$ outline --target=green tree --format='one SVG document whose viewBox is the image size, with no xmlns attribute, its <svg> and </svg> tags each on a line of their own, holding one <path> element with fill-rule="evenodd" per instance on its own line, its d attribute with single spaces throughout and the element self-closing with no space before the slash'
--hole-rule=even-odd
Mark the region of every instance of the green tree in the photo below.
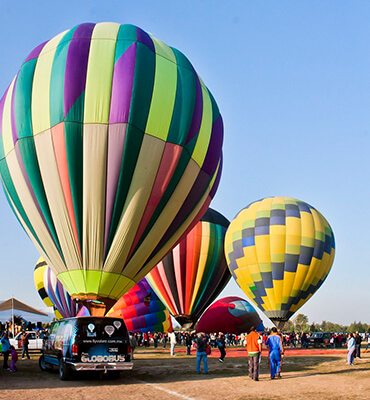
<svg viewBox="0 0 370 400">
<path fill-rule="evenodd" d="M 302 314 L 298 314 L 294 319 L 293 321 L 295 328 L 296 331 L 303 332 L 307 332 L 308 330 L 308 318 L 306 315 Z"/>
</svg>

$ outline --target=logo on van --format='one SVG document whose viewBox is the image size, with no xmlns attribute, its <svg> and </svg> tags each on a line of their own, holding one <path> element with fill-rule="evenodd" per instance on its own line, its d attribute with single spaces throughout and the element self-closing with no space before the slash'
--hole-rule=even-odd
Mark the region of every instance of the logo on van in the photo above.
<svg viewBox="0 0 370 400">
<path fill-rule="evenodd" d="M 94 324 L 90 323 L 91 324 L 87 324 L 89 325 L 87 326 L 90 332 L 93 332 L 95 328 Z"/>
<path fill-rule="evenodd" d="M 120 325 L 122 325 L 120 321 L 114 321 L 113 324 L 117 330 L 122 326 Z"/>
<path fill-rule="evenodd" d="M 115 329 L 112 325 L 106 325 L 104 329 L 105 331 L 109 336 L 110 337 L 111 337 Z"/>
<path fill-rule="evenodd" d="M 122 362 L 126 361 L 124 355 L 103 355 L 105 356 L 99 355 L 92 355 L 90 358 L 89 354 L 83 353 L 82 353 L 81 357 L 81 361 L 84 362 Z"/>
</svg>

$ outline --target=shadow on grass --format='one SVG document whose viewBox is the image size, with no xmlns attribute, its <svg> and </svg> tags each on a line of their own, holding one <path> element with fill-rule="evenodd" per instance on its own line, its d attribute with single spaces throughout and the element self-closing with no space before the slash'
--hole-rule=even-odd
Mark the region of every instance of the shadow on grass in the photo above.
<svg viewBox="0 0 370 400">
<path fill-rule="evenodd" d="M 69 381 L 60 381 L 57 368 L 50 372 L 43 372 L 39 369 L 37 356 L 31 360 L 19 361 L 17 365 L 19 372 L 11 374 L 7 371 L 0 370 L 0 389 L 12 390 L 27 389 L 82 387 L 92 387 L 122 385 L 140 385 L 144 381 L 150 383 L 188 382 L 237 377 L 243 376 L 248 377 L 248 356 L 228 358 L 222 364 L 216 357 L 208 358 L 209 374 L 196 374 L 196 358 L 193 353 L 190 357 L 180 353 L 175 357 L 171 357 L 162 351 L 158 351 L 154 350 L 142 350 L 135 355 L 134 370 L 122 372 L 119 379 L 111 380 L 104 378 L 98 373 L 80 373 L 74 374 Z M 355 369 L 343 368 L 338 370 L 338 365 L 332 370 L 328 371 L 326 367 L 321 371 L 318 367 L 325 363 L 335 362 L 340 360 L 344 362 L 344 357 L 333 355 L 321 356 L 301 356 L 287 357 L 283 364 L 283 379 L 295 379 L 307 376 L 341 374 L 356 370 L 361 371 L 368 371 L 370 358 L 364 365 L 358 365 Z M 262 357 L 260 372 L 262 381 L 269 379 L 268 357 Z"/>
</svg>

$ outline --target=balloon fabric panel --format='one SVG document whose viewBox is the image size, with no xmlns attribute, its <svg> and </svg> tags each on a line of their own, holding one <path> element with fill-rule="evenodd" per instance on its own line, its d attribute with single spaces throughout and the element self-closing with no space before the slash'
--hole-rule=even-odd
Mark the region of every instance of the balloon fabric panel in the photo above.
<svg viewBox="0 0 370 400">
<path fill-rule="evenodd" d="M 332 266 L 335 250 L 334 236 L 331 228 L 327 221 L 316 209 L 301 201 L 285 197 L 271 197 L 254 202 L 241 211 L 232 222 L 226 234 L 225 243 L 225 253 L 230 270 L 239 285 L 248 296 L 271 318 L 286 320 L 306 302 L 324 282 Z"/>
<path fill-rule="evenodd" d="M 74 297 L 86 298 L 117 299 L 144 277 L 201 217 L 218 187 L 220 173 L 223 130 L 222 119 L 214 99 L 185 56 L 134 26 L 111 23 L 79 25 L 38 46 L 28 56 L 0 102 L 0 176 L 8 200 L 23 227 L 58 278 Z"/>
</svg>

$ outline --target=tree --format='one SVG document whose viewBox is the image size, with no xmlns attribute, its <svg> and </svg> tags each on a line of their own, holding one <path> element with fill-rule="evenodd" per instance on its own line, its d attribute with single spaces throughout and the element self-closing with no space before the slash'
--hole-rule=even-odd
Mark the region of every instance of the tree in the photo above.
<svg viewBox="0 0 370 400">
<path fill-rule="evenodd" d="M 298 314 L 294 319 L 293 321 L 295 328 L 295 330 L 300 332 L 304 332 L 308 331 L 308 318 L 306 315 L 302 314 Z"/>
</svg>

